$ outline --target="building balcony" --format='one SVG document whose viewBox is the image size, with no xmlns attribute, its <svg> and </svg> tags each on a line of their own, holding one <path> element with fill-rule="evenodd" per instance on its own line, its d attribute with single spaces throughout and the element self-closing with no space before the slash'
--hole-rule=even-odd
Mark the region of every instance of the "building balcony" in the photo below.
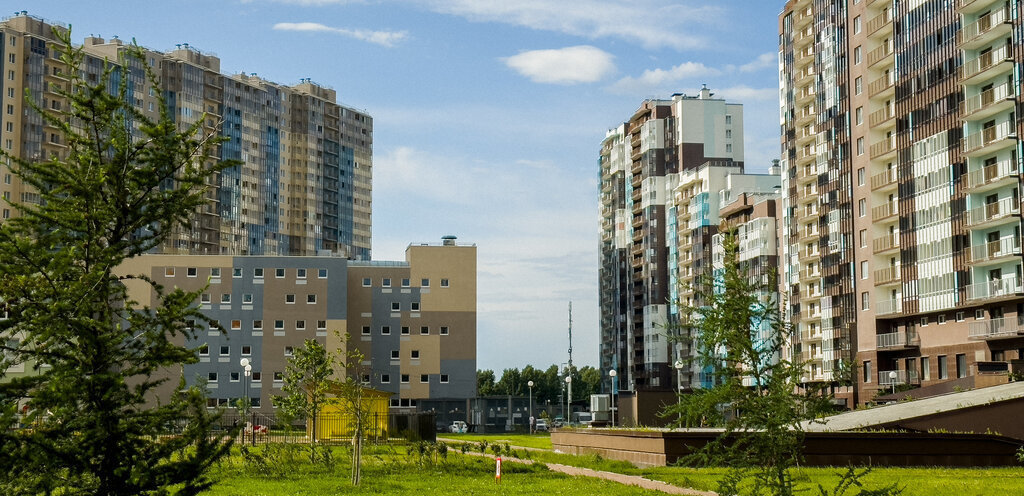
<svg viewBox="0 0 1024 496">
<path fill-rule="evenodd" d="M 892 40 L 890 40 L 870 51 L 867 55 L 868 66 L 870 67 L 880 62 L 888 60 L 889 64 L 892 64 L 893 46 Z"/>
<path fill-rule="evenodd" d="M 967 299 L 972 301 L 985 300 L 991 300 L 1009 297 L 1013 297 L 1024 294 L 1024 288 L 1022 288 L 1019 280 L 1014 276 L 968 285 L 967 288 Z"/>
<path fill-rule="evenodd" d="M 821 275 L 819 270 L 816 265 L 813 269 L 809 268 L 805 268 L 800 271 L 800 275 L 799 277 L 801 281 L 812 281 L 820 279 Z"/>
<path fill-rule="evenodd" d="M 816 182 L 818 177 L 817 167 L 813 164 L 797 167 L 796 178 L 798 185 L 802 185 L 813 181 Z"/>
<path fill-rule="evenodd" d="M 895 126 L 895 115 L 894 108 L 891 104 L 869 114 L 868 122 L 871 128 L 878 128 L 882 130 Z"/>
<path fill-rule="evenodd" d="M 977 321 L 969 323 L 968 328 L 968 338 L 974 340 L 985 340 L 1013 338 L 1024 335 L 1024 315 L 1013 318 L 996 318 L 985 321 Z"/>
<path fill-rule="evenodd" d="M 802 109 L 796 113 L 795 125 L 802 126 L 808 124 L 812 124 L 816 122 L 816 113 L 813 104 L 812 106 L 808 106 Z"/>
<path fill-rule="evenodd" d="M 1019 216 L 1020 212 L 1020 204 L 1011 198 L 1004 198 L 994 203 L 987 204 L 970 209 L 967 216 L 967 223 L 969 227 L 974 228 L 989 224 L 995 224 L 1007 219 Z"/>
<path fill-rule="evenodd" d="M 808 27 L 795 33 L 793 38 L 794 48 L 799 50 L 812 43 L 815 41 L 816 33 L 812 26 L 808 26 Z"/>
<path fill-rule="evenodd" d="M 820 257 L 820 253 L 817 249 L 809 250 L 805 248 L 799 251 L 799 255 L 798 259 L 802 262 L 815 260 Z"/>
<path fill-rule="evenodd" d="M 960 105 L 960 114 L 962 119 L 969 120 L 981 120 L 992 116 L 1004 111 L 1011 110 L 1014 106 L 1016 94 L 1014 87 L 1007 82 L 1001 84 L 978 94 L 967 98 Z"/>
<path fill-rule="evenodd" d="M 970 247 L 968 263 L 976 266 L 1000 263 L 1008 259 L 1022 256 L 1020 236 L 1008 236 L 995 241 L 989 242 L 984 244 Z"/>
<path fill-rule="evenodd" d="M 810 164 L 815 164 L 817 157 L 817 153 L 815 147 L 809 146 L 798 150 L 797 155 L 796 165 L 798 168 L 805 167 Z"/>
<path fill-rule="evenodd" d="M 870 180 L 870 186 L 873 191 L 883 191 L 896 188 L 898 184 L 897 170 L 895 167 L 884 171 L 878 174 L 873 175 Z"/>
<path fill-rule="evenodd" d="M 901 274 L 899 266 L 892 266 L 880 269 L 874 271 L 874 285 L 879 286 L 902 282 L 901 281 Z"/>
<path fill-rule="evenodd" d="M 878 371 L 878 385 L 885 387 L 890 387 L 895 385 L 920 384 L 917 370 L 895 370 L 891 371 Z"/>
<path fill-rule="evenodd" d="M 960 73 L 961 83 L 967 85 L 972 85 L 984 80 L 990 79 L 1000 74 L 1011 70 L 1012 65 L 1003 63 L 1012 61 L 1012 55 L 1007 44 L 988 52 L 981 54 L 977 57 L 967 61 L 960 67 Z"/>
<path fill-rule="evenodd" d="M 894 202 L 885 202 L 887 203 L 871 208 L 872 220 L 877 222 L 898 215 L 898 205 Z"/>
<path fill-rule="evenodd" d="M 980 169 L 969 171 L 964 177 L 964 188 L 970 193 L 980 193 L 997 188 L 1010 183 L 1016 184 L 1019 176 L 1019 172 L 1016 162 L 1009 160 L 1004 160 L 994 164 L 988 165 Z"/>
<path fill-rule="evenodd" d="M 888 98 L 894 94 L 895 84 L 895 73 L 890 71 L 890 72 L 872 81 L 868 85 L 868 92 L 869 98 L 876 99 Z"/>
<path fill-rule="evenodd" d="M 895 299 L 883 300 L 876 303 L 876 315 L 879 316 L 892 314 L 902 312 L 902 300 L 898 298 Z"/>
<path fill-rule="evenodd" d="M 813 11 L 810 6 L 806 9 L 798 12 L 793 15 L 793 26 L 794 30 L 801 30 L 806 28 L 813 22 Z"/>
<path fill-rule="evenodd" d="M 972 50 L 977 49 L 995 40 L 1007 37 L 1011 30 L 1011 20 L 1008 7 L 1003 6 L 980 17 L 975 21 L 965 25 L 957 33 L 957 44 L 961 50 Z"/>
<path fill-rule="evenodd" d="M 900 349 L 920 347 L 920 339 L 916 332 L 903 331 L 899 332 L 880 334 L 876 335 L 876 349 Z"/>
<path fill-rule="evenodd" d="M 877 37 L 886 36 L 892 33 L 892 24 L 893 18 L 892 9 L 886 7 L 883 12 L 868 21 L 866 30 L 869 37 Z"/>
<path fill-rule="evenodd" d="M 1001 123 L 970 134 L 962 139 L 962 152 L 970 157 L 981 155 L 987 155 L 1015 144 L 1017 139 L 1015 127 L 1008 120 Z"/>
<path fill-rule="evenodd" d="M 895 135 L 891 135 L 890 137 L 884 138 L 880 141 L 871 145 L 870 148 L 870 157 L 874 160 L 879 160 L 894 156 L 896 151 L 896 139 Z"/>
<path fill-rule="evenodd" d="M 956 7 L 959 12 L 966 15 L 977 13 L 994 4 L 1003 5 L 1003 0 L 957 0 Z"/>
<path fill-rule="evenodd" d="M 808 85 L 803 87 L 803 89 L 797 92 L 795 100 L 797 106 L 802 106 L 813 101 L 816 95 L 814 89 L 814 85 Z"/>
</svg>

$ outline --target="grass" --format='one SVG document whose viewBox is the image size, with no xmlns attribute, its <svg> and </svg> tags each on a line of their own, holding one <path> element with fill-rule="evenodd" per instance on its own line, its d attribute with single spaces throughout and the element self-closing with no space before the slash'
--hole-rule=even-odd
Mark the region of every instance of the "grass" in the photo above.
<svg viewBox="0 0 1024 496">
<path fill-rule="evenodd" d="M 546 433 L 530 434 L 499 433 L 493 434 L 469 434 L 446 433 L 438 435 L 439 437 L 458 440 L 465 442 L 478 442 L 485 441 L 490 444 L 499 443 L 507 443 L 512 446 L 518 446 L 530 448 L 545 449 L 552 449 L 550 434 Z"/>
</svg>

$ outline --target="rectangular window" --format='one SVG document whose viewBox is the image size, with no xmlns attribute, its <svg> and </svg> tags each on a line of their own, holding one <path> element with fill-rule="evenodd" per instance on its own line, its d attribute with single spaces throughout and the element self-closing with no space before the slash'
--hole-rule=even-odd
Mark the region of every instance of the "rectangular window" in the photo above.
<svg viewBox="0 0 1024 496">
<path fill-rule="evenodd" d="M 254 320 L 253 323 L 253 330 L 262 330 L 263 328 L 263 321 L 261 320 Z"/>
<path fill-rule="evenodd" d="M 400 376 L 401 383 L 405 384 L 409 383 L 409 374 L 401 374 L 401 378 Z"/>
<path fill-rule="evenodd" d="M 275 320 L 275 322 L 274 326 L 275 330 L 283 330 L 284 328 L 284 321 L 282 320 Z"/>
<path fill-rule="evenodd" d="M 289 357 L 294 355 L 294 348 L 291 346 L 285 346 L 284 351 L 284 355 Z"/>
<path fill-rule="evenodd" d="M 863 383 L 872 383 L 872 378 L 871 361 L 863 361 Z"/>
<path fill-rule="evenodd" d="M 411 302 L 410 305 L 410 309 L 415 312 L 420 311 L 420 303 L 418 302 Z"/>
<path fill-rule="evenodd" d="M 242 275 L 242 269 L 235 266 L 232 270 L 232 277 L 235 278 L 240 278 Z"/>
<path fill-rule="evenodd" d="M 199 355 L 202 356 L 209 356 L 209 348 L 208 344 L 204 344 L 199 347 Z"/>
<path fill-rule="evenodd" d="M 241 329 L 241 321 L 237 319 L 231 321 L 231 329 L 233 330 L 237 330 Z"/>
<path fill-rule="evenodd" d="M 958 378 L 962 378 L 967 377 L 968 373 L 967 368 L 966 354 L 956 354 L 956 370 Z"/>
<path fill-rule="evenodd" d="M 254 268 L 254 278 L 259 279 L 265 278 L 264 277 L 264 269 L 262 268 Z"/>
<path fill-rule="evenodd" d="M 252 382 L 257 383 L 261 382 L 261 372 L 252 372 L 251 378 L 252 376 Z"/>
<path fill-rule="evenodd" d="M 430 279 L 426 278 L 423 278 L 421 281 L 421 287 L 429 287 L 430 285 Z"/>
<path fill-rule="evenodd" d="M 965 320 L 965 313 L 962 311 L 957 311 L 955 314 L 955 319 L 957 322 L 961 322 Z"/>
<path fill-rule="evenodd" d="M 208 381 L 211 382 L 217 382 L 218 380 L 218 374 L 215 372 L 209 372 L 208 375 Z"/>
<path fill-rule="evenodd" d="M 863 124 L 863 107 L 859 107 L 855 110 L 856 124 L 859 125 Z"/>
<path fill-rule="evenodd" d="M 220 356 L 226 356 L 230 355 L 230 347 L 226 345 L 222 345 L 220 348 Z"/>
<path fill-rule="evenodd" d="M 244 295 L 243 293 L 243 298 L 242 302 L 245 304 L 252 304 L 253 302 L 253 294 L 249 293 L 245 293 Z"/>
<path fill-rule="evenodd" d="M 941 325 L 946 323 L 946 316 L 945 314 L 941 314 L 937 316 L 937 324 Z"/>
<path fill-rule="evenodd" d="M 421 335 L 429 335 L 429 327 L 427 326 L 421 326 Z"/>
<path fill-rule="evenodd" d="M 221 303 L 227 304 L 231 303 L 231 294 L 229 293 L 222 293 L 221 299 Z"/>
<path fill-rule="evenodd" d="M 391 353 L 391 358 L 392 360 L 396 360 L 400 359 L 400 354 L 399 350 L 392 350 Z"/>
<path fill-rule="evenodd" d="M 221 277 L 221 269 L 219 268 L 211 268 L 211 277 L 213 278 L 217 278 Z"/>
<path fill-rule="evenodd" d="M 230 375 L 230 382 L 239 382 L 240 380 L 240 373 L 238 372 L 231 372 Z"/>
<path fill-rule="evenodd" d="M 275 371 L 273 374 L 273 379 L 275 382 L 279 382 L 283 381 L 283 373 L 280 371 Z"/>
<path fill-rule="evenodd" d="M 362 326 L 362 335 L 370 335 L 371 331 L 371 330 L 370 326 Z"/>
<path fill-rule="evenodd" d="M 866 260 L 862 260 L 861 263 L 861 279 L 867 279 L 869 270 L 868 269 L 868 263 Z"/>
<path fill-rule="evenodd" d="M 371 285 L 371 278 L 363 278 L 362 281 L 362 286 L 365 287 L 370 287 Z"/>
<path fill-rule="evenodd" d="M 318 270 L 318 278 L 321 279 L 326 279 L 328 276 L 328 269 L 322 268 Z"/>
<path fill-rule="evenodd" d="M 449 280 L 445 278 L 442 278 L 440 283 L 440 287 L 445 288 L 449 287 Z"/>
<path fill-rule="evenodd" d="M 921 357 L 920 361 L 921 365 L 921 375 L 923 381 L 930 381 L 930 357 Z"/>
<path fill-rule="evenodd" d="M 278 278 L 284 278 L 285 276 L 285 269 L 283 268 L 279 268 L 275 269 L 275 277 Z"/>
<path fill-rule="evenodd" d="M 858 76 L 855 80 L 855 95 L 860 95 L 862 92 L 862 77 Z"/>
<path fill-rule="evenodd" d="M 856 151 L 857 155 L 863 155 L 865 152 L 864 138 L 862 137 L 858 137 L 856 141 Z"/>
<path fill-rule="evenodd" d="M 418 359 L 420 358 L 420 354 L 419 350 L 412 350 L 411 353 L 411 359 Z"/>
<path fill-rule="evenodd" d="M 861 293 L 862 297 L 862 311 L 869 311 L 870 309 L 870 293 L 868 292 L 863 292 Z"/>
<path fill-rule="evenodd" d="M 860 247 L 863 248 L 867 248 L 868 246 L 868 230 L 866 229 L 861 229 L 860 232 Z"/>
<path fill-rule="evenodd" d="M 384 335 L 389 335 L 391 334 L 391 330 L 390 326 L 382 326 L 381 329 L 381 334 Z"/>
<path fill-rule="evenodd" d="M 441 326 L 440 329 L 440 335 L 448 335 L 449 333 L 449 328 L 446 326 Z"/>
<path fill-rule="evenodd" d="M 315 294 L 307 294 L 307 304 L 315 304 L 317 301 L 317 295 Z"/>
<path fill-rule="evenodd" d="M 420 382 L 423 383 L 429 383 L 429 375 L 427 374 L 421 374 L 420 378 Z"/>
<path fill-rule="evenodd" d="M 409 335 L 410 333 L 410 328 L 407 326 L 402 326 L 401 329 L 401 334 L 404 335 Z"/>
<path fill-rule="evenodd" d="M 383 278 L 382 281 L 382 287 L 388 288 L 391 287 L 391 279 L 389 278 Z"/>
<path fill-rule="evenodd" d="M 381 377 L 381 383 L 384 384 L 389 384 L 390 382 L 390 375 L 388 374 L 382 374 Z"/>
<path fill-rule="evenodd" d="M 856 16 L 853 21 L 854 34 L 859 34 L 861 31 L 862 27 L 861 22 L 861 18 L 860 16 Z"/>
<path fill-rule="evenodd" d="M 410 287 L 410 279 L 408 278 L 403 278 L 401 281 L 401 283 L 402 287 L 406 288 Z"/>
<path fill-rule="evenodd" d="M 294 304 L 295 302 L 295 295 L 293 294 L 286 294 L 285 303 L 288 304 Z"/>
<path fill-rule="evenodd" d="M 862 48 L 861 46 L 857 46 L 854 50 L 854 64 L 860 64 L 862 61 Z"/>
<path fill-rule="evenodd" d="M 394 312 L 400 311 L 400 303 L 398 302 L 392 302 L 391 306 L 391 310 Z"/>
<path fill-rule="evenodd" d="M 241 352 L 243 356 L 250 356 L 251 354 L 251 345 L 243 345 L 241 348 Z"/>
<path fill-rule="evenodd" d="M 865 185 L 865 179 L 866 173 L 865 168 L 859 168 L 857 172 L 858 181 L 858 185 L 861 186 Z"/>
<path fill-rule="evenodd" d="M 174 277 L 175 275 L 175 268 L 173 267 L 165 267 L 165 277 Z"/>
<path fill-rule="evenodd" d="M 317 330 L 326 330 L 326 320 L 318 320 L 317 323 Z"/>
<path fill-rule="evenodd" d="M 948 379 L 948 371 L 947 356 L 943 355 L 938 355 L 938 371 L 940 380 Z"/>
<path fill-rule="evenodd" d="M 201 294 L 200 299 L 201 303 L 208 304 L 211 302 L 211 295 L 208 293 L 205 293 Z"/>
<path fill-rule="evenodd" d="M 305 328 L 305 320 L 297 320 L 296 323 L 296 329 L 299 330 L 304 330 Z"/>
<path fill-rule="evenodd" d="M 928 317 L 924 316 L 926 317 L 921 317 L 920 323 L 921 327 L 925 327 L 928 326 L 929 321 Z"/>
<path fill-rule="evenodd" d="M 858 200 L 858 213 L 860 217 L 864 217 L 866 214 L 866 199 L 862 199 L 864 198 Z"/>
<path fill-rule="evenodd" d="M 187 277 L 196 277 L 197 275 L 197 268 L 193 267 L 188 267 L 187 270 Z"/>
<path fill-rule="evenodd" d="M 307 273 L 306 269 L 302 268 L 300 268 L 296 270 L 296 277 L 299 279 L 305 279 Z"/>
</svg>

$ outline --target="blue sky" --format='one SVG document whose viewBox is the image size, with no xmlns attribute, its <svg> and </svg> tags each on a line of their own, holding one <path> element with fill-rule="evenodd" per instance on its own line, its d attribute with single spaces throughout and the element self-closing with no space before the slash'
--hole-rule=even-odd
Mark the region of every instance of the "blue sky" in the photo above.
<svg viewBox="0 0 1024 496">
<path fill-rule="evenodd" d="M 337 90 L 341 103 L 368 111 L 374 118 L 373 259 L 400 261 L 409 242 L 436 242 L 447 233 L 478 245 L 478 367 L 499 370 L 507 368 L 566 362 L 568 301 L 573 300 L 574 363 L 596 366 L 598 353 L 597 263 L 598 237 L 597 155 L 606 131 L 627 119 L 645 98 L 666 98 L 675 92 L 695 93 L 704 82 L 720 97 L 744 104 L 747 170 L 763 171 L 778 152 L 777 71 L 777 16 L 784 2 L 759 0 L 205 0 L 121 1 L 88 2 L 78 1 L 10 3 L 9 10 L 28 9 L 30 14 L 72 25 L 76 42 L 88 35 L 134 39 L 141 45 L 166 52 L 181 42 L 221 56 L 223 73 L 252 72 L 278 83 L 293 84 L 306 77 Z"/>
</svg>

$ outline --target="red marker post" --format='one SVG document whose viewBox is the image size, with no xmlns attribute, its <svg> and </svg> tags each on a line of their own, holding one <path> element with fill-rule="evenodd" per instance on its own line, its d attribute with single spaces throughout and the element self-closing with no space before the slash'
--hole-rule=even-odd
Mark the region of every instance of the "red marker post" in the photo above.
<svg viewBox="0 0 1024 496">
<path fill-rule="evenodd" d="M 501 458 L 497 456 L 496 461 L 496 476 L 495 474 L 496 483 L 500 483 L 501 479 Z"/>
</svg>

